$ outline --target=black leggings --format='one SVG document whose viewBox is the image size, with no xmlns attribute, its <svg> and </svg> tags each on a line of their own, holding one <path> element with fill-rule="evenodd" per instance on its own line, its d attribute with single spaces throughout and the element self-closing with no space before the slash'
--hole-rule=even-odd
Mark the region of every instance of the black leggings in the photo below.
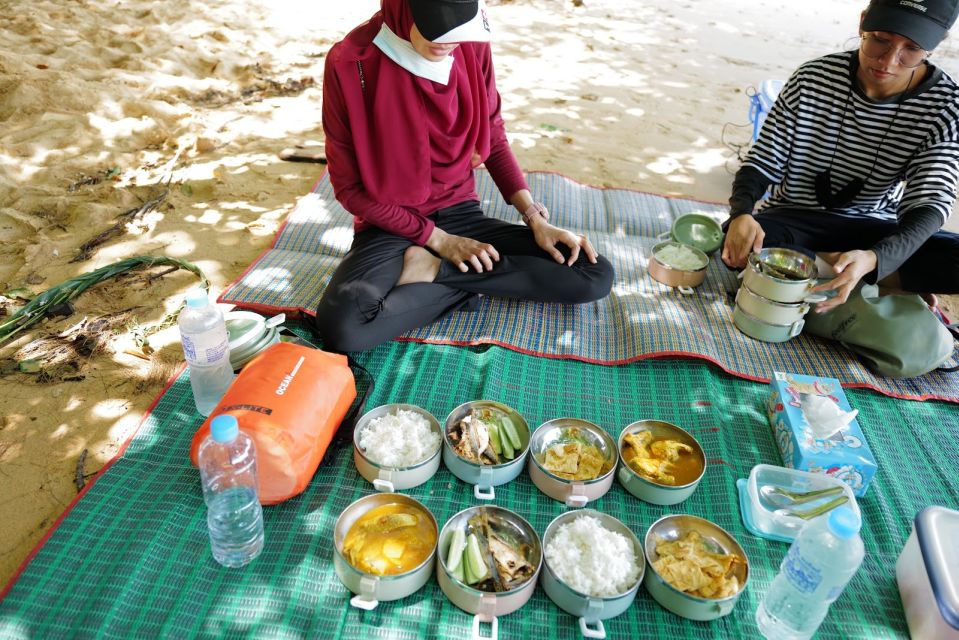
<svg viewBox="0 0 959 640">
<path fill-rule="evenodd" d="M 865 250 L 872 248 L 876 243 L 899 230 L 897 222 L 866 217 L 811 210 L 794 209 L 782 207 L 769 209 L 754 216 L 765 232 L 763 246 L 789 248 L 813 255 L 817 252 L 842 252 L 856 249 Z M 934 234 L 901 265 L 898 272 L 902 289 L 918 293 L 959 293 L 959 234 L 941 230 Z"/>
<path fill-rule="evenodd" d="M 414 245 L 411 241 L 375 228 L 356 233 L 351 247 L 331 279 L 317 308 L 316 327 L 326 349 L 339 352 L 364 350 L 437 320 L 455 310 L 475 304 L 479 294 L 543 302 L 586 303 L 605 297 L 612 287 L 613 269 L 608 260 L 600 255 L 596 264 L 590 263 L 583 252 L 572 266 L 558 263 L 535 243 L 532 232 L 526 227 L 485 216 L 478 202 L 470 201 L 439 210 L 431 216 L 436 226 L 449 233 L 492 244 L 501 256 L 491 271 L 462 273 L 450 261 L 442 260 L 434 282 L 395 286 L 402 271 L 406 249 Z M 568 257 L 570 251 L 561 245 L 559 249 Z"/>
</svg>

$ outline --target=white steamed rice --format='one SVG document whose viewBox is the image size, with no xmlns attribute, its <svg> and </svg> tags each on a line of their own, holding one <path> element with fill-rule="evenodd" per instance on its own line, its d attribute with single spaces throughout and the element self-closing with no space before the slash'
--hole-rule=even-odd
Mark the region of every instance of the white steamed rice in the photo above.
<svg viewBox="0 0 959 640">
<path fill-rule="evenodd" d="M 697 253 L 690 247 L 676 243 L 670 243 L 657 250 L 654 255 L 660 262 L 675 269 L 687 271 L 696 271 L 707 265 L 702 256 Z"/>
<path fill-rule="evenodd" d="M 429 421 L 420 413 L 400 408 L 395 414 L 388 414 L 373 419 L 361 428 L 357 440 L 360 448 L 369 460 L 385 467 L 399 468 L 412 466 L 425 460 L 438 450 L 441 443 L 441 436 L 431 429 Z"/>
<path fill-rule="evenodd" d="M 636 584 L 640 573 L 633 545 L 624 535 L 604 528 L 599 519 L 588 515 L 583 515 L 558 527 L 546 546 L 545 555 L 550 568 L 561 581 L 580 593 L 595 597 L 609 597 L 623 594 Z"/>
</svg>

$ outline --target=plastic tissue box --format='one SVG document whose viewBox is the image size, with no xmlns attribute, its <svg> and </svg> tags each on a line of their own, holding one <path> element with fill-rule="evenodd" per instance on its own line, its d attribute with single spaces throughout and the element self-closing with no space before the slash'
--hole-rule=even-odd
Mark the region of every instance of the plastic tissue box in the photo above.
<svg viewBox="0 0 959 640">
<path fill-rule="evenodd" d="M 852 411 L 837 379 L 778 372 L 774 372 L 771 382 L 772 389 L 767 406 L 767 415 L 785 467 L 829 475 L 847 483 L 858 498 L 863 496 L 877 469 L 876 461 L 867 444 L 857 420 L 853 417 L 841 430 L 821 438 L 821 426 L 809 424 L 802 407 L 821 406 L 823 398 L 835 403 L 836 407 L 826 406 L 837 414 L 847 414 Z"/>
</svg>

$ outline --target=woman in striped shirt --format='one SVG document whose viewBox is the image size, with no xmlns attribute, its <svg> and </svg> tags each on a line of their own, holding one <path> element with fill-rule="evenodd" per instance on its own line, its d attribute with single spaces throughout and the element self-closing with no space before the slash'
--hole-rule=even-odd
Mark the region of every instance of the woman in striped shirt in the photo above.
<svg viewBox="0 0 959 640">
<path fill-rule="evenodd" d="M 957 18 L 959 0 L 873 0 L 861 16 L 859 50 L 829 55 L 803 64 L 787 82 L 765 122 L 760 136 L 734 180 L 722 258 L 729 267 L 742 268 L 749 253 L 765 246 L 786 246 L 819 256 L 832 263 L 837 277 L 816 289 L 836 291 L 834 296 L 816 306 L 819 313 L 843 303 L 860 281 L 924 294 L 959 293 L 959 235 L 941 230 L 952 209 L 959 180 L 959 85 L 927 59 Z M 754 216 L 753 208 L 771 186 L 771 193 Z"/>
</svg>

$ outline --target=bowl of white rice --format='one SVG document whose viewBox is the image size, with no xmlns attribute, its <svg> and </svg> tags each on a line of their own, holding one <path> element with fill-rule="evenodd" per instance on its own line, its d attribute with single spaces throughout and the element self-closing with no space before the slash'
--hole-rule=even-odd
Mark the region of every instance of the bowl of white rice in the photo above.
<svg viewBox="0 0 959 640">
<path fill-rule="evenodd" d="M 550 599 L 563 610 L 579 618 L 580 631 L 587 637 L 606 637 L 602 621 L 620 615 L 632 604 L 645 573 L 645 555 L 640 541 L 628 527 L 616 518 L 592 509 L 565 512 L 553 520 L 545 531 L 543 541 L 546 563 L 540 577 L 540 583 Z"/>
<path fill-rule="evenodd" d="M 702 251 L 694 247 L 674 241 L 666 241 L 655 245 L 652 250 L 652 256 L 647 265 L 647 269 L 651 277 L 661 283 L 671 287 L 678 288 L 682 291 L 696 287 L 704 281 L 709 261 L 709 257 Z"/>
<path fill-rule="evenodd" d="M 393 403 L 377 407 L 364 414 L 357 423 L 353 435 L 355 465 L 360 474 L 380 491 L 389 492 L 416 487 L 428 481 L 439 468 L 441 447 L 443 441 L 442 430 L 438 421 L 430 412 L 411 404 Z"/>
</svg>

